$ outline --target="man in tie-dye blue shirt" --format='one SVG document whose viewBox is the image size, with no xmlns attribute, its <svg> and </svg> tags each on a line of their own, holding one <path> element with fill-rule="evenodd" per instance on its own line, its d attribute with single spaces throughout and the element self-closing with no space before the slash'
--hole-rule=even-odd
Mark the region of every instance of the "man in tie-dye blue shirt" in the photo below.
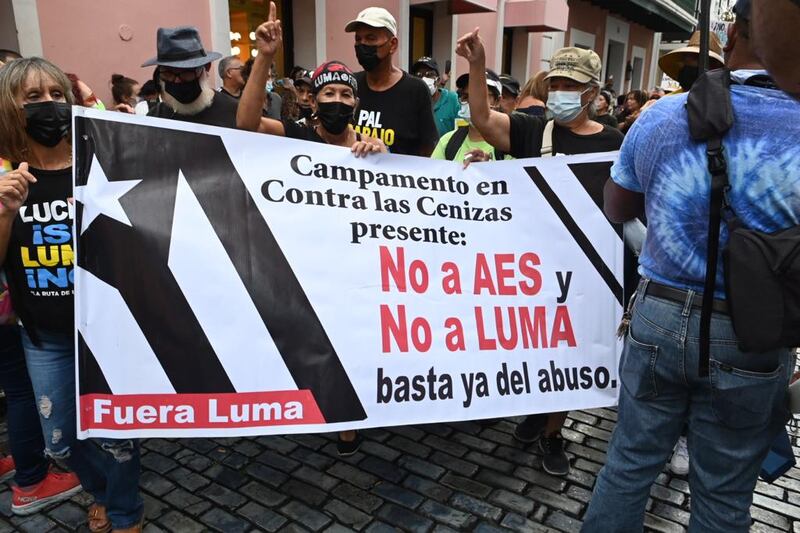
<svg viewBox="0 0 800 533">
<path fill-rule="evenodd" d="M 618 162 L 612 169 L 612 180 L 624 189 L 644 194 L 648 226 L 647 238 L 640 257 L 640 275 L 669 286 L 702 292 L 705 280 L 710 188 L 710 175 L 707 169 L 706 144 L 690 139 L 685 109 L 687 94 L 661 99 L 646 112 L 646 120 L 639 120 L 626 137 Z M 740 70 L 733 72 L 731 95 L 735 119 L 734 125 L 723 139 L 731 189 L 728 197 L 733 210 L 748 228 L 771 233 L 800 223 L 800 104 L 782 92 L 742 84 L 749 78 L 766 72 Z M 722 268 L 717 269 L 716 298 L 725 298 Z M 720 241 L 720 250 L 728 240 L 724 223 Z"/>
<path fill-rule="evenodd" d="M 685 94 L 663 98 L 641 115 L 629 132 L 605 189 L 605 212 L 613 222 L 623 222 L 645 212 L 649 227 L 640 260 L 642 280 L 629 310 L 629 323 L 622 323 L 625 339 L 619 366 L 619 403 L 617 423 L 582 526 L 585 533 L 641 531 L 651 486 L 663 468 L 685 426 L 690 457 L 689 478 L 692 501 L 688 531 L 748 532 L 751 524 L 750 509 L 761 463 L 788 417 L 785 396 L 794 361 L 790 348 L 755 354 L 741 351 L 727 308 L 722 271 L 718 267 L 714 309 L 711 315 L 708 372 L 700 372 L 700 322 L 706 265 L 711 183 L 705 143 L 691 140 Z M 764 70 L 743 70 L 758 68 L 758 61 L 749 48 L 749 1 L 737 0 L 735 23 L 729 31 L 725 63 L 731 70 L 731 98 L 735 123 L 723 139 L 730 183 L 729 200 L 734 211 L 747 227 L 769 233 L 800 224 L 800 103 L 771 85 Z M 727 242 L 727 231 L 721 231 L 721 247 Z"/>
</svg>

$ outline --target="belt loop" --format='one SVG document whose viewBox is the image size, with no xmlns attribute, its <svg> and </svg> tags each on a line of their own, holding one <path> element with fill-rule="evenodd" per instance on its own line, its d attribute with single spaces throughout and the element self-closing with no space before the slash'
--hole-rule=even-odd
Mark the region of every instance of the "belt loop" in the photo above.
<svg viewBox="0 0 800 533">
<path fill-rule="evenodd" d="M 638 303 L 641 303 L 644 299 L 646 295 L 647 289 L 648 284 L 650 283 L 650 279 L 646 278 L 642 278 L 640 282 L 639 286 L 637 290 L 638 295 Z"/>
<path fill-rule="evenodd" d="M 690 315 L 695 295 L 695 291 L 692 289 L 687 290 L 687 296 L 682 312 L 682 316 L 685 317 L 691 316 Z"/>
</svg>

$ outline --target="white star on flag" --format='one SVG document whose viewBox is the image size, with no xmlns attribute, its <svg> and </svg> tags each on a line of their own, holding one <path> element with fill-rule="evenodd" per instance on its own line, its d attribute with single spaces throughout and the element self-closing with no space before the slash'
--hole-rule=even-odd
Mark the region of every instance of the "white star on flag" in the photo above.
<svg viewBox="0 0 800 533">
<path fill-rule="evenodd" d="M 96 156 L 94 154 L 86 185 L 75 187 L 75 196 L 83 205 L 83 213 L 81 235 L 99 215 L 104 215 L 132 227 L 132 225 L 120 203 L 119 199 L 143 180 L 109 181 Z"/>
</svg>

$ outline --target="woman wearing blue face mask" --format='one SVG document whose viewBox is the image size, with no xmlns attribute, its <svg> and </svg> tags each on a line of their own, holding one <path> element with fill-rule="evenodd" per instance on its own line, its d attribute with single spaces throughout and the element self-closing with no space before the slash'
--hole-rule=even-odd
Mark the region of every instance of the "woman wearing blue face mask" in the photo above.
<svg viewBox="0 0 800 533">
<path fill-rule="evenodd" d="M 551 59 L 551 69 L 546 77 L 550 86 L 546 104 L 551 118 L 520 113 L 506 114 L 491 110 L 487 103 L 484 45 L 476 30 L 459 39 L 456 52 L 470 63 L 469 90 L 469 103 L 471 123 L 493 147 L 517 158 L 601 152 L 619 150 L 624 136 L 619 131 L 591 120 L 595 101 L 600 89 L 601 60 L 595 52 L 577 48 L 564 48 L 555 52 Z M 530 415 L 517 426 L 514 435 L 517 440 L 527 443 L 537 442 L 542 456 L 543 468 L 552 475 L 566 476 L 571 468 L 565 452 L 561 429 L 568 413 Z"/>
</svg>

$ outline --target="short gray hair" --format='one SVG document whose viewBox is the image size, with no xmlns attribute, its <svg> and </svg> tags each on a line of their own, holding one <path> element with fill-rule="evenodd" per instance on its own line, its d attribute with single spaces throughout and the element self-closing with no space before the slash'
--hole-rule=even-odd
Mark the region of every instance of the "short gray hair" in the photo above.
<svg viewBox="0 0 800 533">
<path fill-rule="evenodd" d="M 596 101 L 596 97 L 589 102 L 587 107 L 589 119 L 594 119 L 597 115 L 597 110 L 595 102 Z M 588 83 L 590 90 L 595 88 L 600 89 L 601 87 L 599 81 L 592 80 Z M 608 107 L 611 108 L 611 106 Z"/>
<path fill-rule="evenodd" d="M 218 73 L 220 78 L 224 80 L 225 72 L 229 69 L 230 64 L 233 60 L 238 59 L 238 56 L 233 55 L 222 58 L 219 62 L 218 65 Z"/>
</svg>

